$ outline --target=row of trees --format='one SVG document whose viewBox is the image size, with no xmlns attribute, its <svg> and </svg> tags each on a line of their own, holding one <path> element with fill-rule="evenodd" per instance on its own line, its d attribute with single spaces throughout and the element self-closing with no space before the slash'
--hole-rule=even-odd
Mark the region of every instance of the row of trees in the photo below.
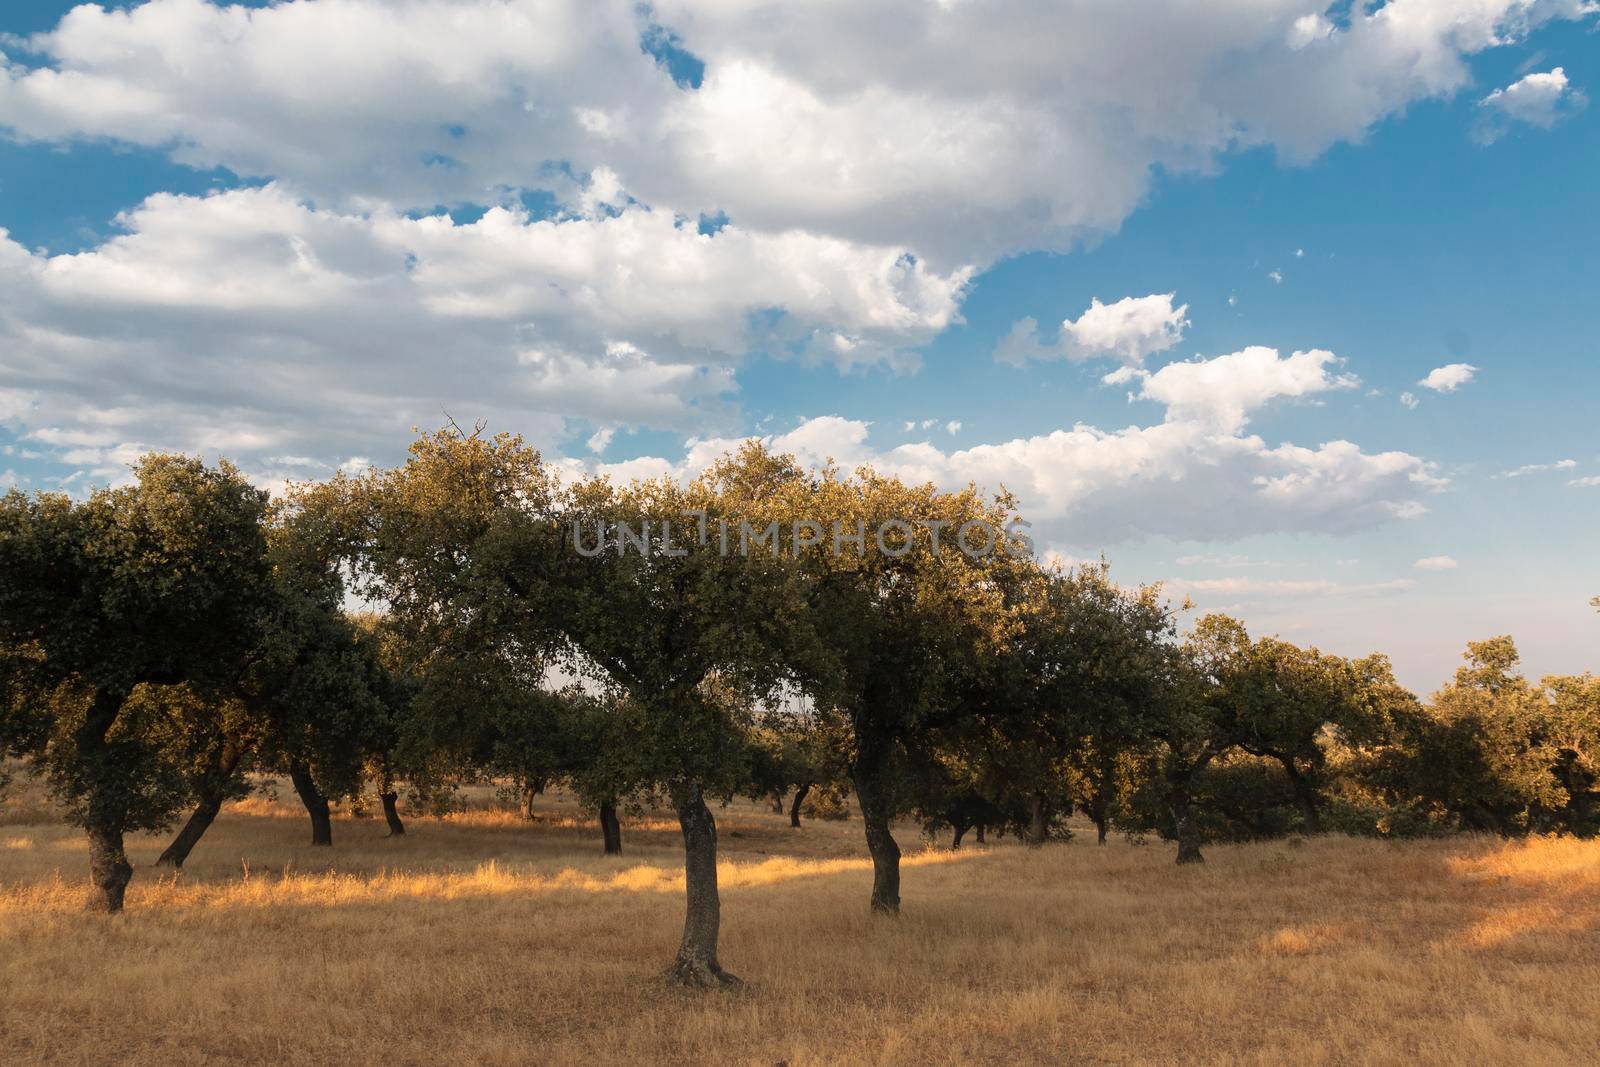
<svg viewBox="0 0 1600 1067">
<path fill-rule="evenodd" d="M 662 802 L 676 810 L 684 841 L 688 911 L 673 975 L 697 987 L 733 982 L 719 965 L 715 801 L 740 794 L 792 799 L 794 823 L 810 791 L 853 791 L 874 867 L 870 907 L 892 915 L 901 905 L 895 818 L 914 814 L 930 830 L 1011 832 L 1042 845 L 1075 808 L 1099 827 L 1174 839 L 1179 862 L 1200 861 L 1202 840 L 1295 831 L 1595 830 L 1600 684 L 1590 676 L 1526 682 L 1508 638 L 1474 645 L 1457 680 L 1426 706 L 1397 684 L 1381 655 L 1352 661 L 1249 634 L 1234 619 L 1208 615 L 1181 639 L 1160 589 L 1118 587 L 1103 567 L 1043 568 L 1014 541 L 1019 522 L 1011 497 L 907 485 L 871 472 L 808 471 L 751 443 L 688 484 L 580 479 L 564 486 L 521 440 L 451 429 L 418 439 L 403 466 L 301 486 L 274 503 L 230 467 L 159 454 L 140 463 L 135 484 L 81 500 L 12 492 L 0 504 L 0 746 L 32 763 L 88 835 L 96 903 L 117 911 L 131 875 L 122 839 L 192 812 L 162 860 L 180 866 L 226 800 L 246 791 L 249 771 L 287 773 L 311 816 L 314 843 L 331 844 L 330 803 L 372 789 L 397 835 L 399 782 L 426 798 L 469 780 L 509 780 L 528 797 L 559 779 L 598 812 L 606 851 L 621 850 L 619 808 Z M 955 549 L 958 531 L 1003 531 L 988 552 Z M 843 542 L 826 532 L 889 530 Z"/>
</svg>

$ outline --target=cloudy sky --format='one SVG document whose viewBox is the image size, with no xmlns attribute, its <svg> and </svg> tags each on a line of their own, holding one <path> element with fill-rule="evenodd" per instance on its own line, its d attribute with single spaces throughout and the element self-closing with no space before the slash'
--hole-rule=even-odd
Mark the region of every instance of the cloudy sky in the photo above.
<svg viewBox="0 0 1600 1067">
<path fill-rule="evenodd" d="M 1211 0 L 810 0 L 324 0 L 89 4 L 9 0 L 0 11 L 0 484 L 78 492 L 125 477 L 128 462 L 151 447 L 229 456 L 267 486 L 401 457 L 412 430 L 453 418 L 519 432 L 572 468 L 684 474 L 742 437 L 759 434 L 806 459 L 862 463 L 947 485 L 1006 485 L 1020 495 L 1042 546 L 1068 560 L 1107 556 L 1123 580 L 1162 580 L 1203 609 L 1237 612 L 1255 629 L 1342 653 L 1391 652 L 1406 683 L 1428 692 L 1447 676 L 1467 639 L 1513 632 L 1533 673 L 1600 667 L 1599 563 L 1600 110 L 1586 106 L 1600 79 L 1600 7 L 1588 0 Z"/>
</svg>

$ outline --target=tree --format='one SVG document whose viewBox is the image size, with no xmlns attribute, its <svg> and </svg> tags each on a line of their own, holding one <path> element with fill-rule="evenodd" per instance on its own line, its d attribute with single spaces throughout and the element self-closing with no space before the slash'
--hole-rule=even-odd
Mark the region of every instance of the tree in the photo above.
<svg viewBox="0 0 1600 1067">
<path fill-rule="evenodd" d="M 1050 571 L 1043 576 L 1042 596 L 1024 626 L 1034 633 L 1034 700 L 1016 705 L 1031 708 L 1036 719 L 1029 733 L 1058 755 L 1065 805 L 1075 803 L 1096 824 L 1098 841 L 1104 844 L 1109 824 L 1150 759 L 1151 734 L 1171 696 L 1174 618 L 1157 585 L 1125 589 L 1112 581 L 1108 566 L 1103 562 L 1080 565 L 1069 572 Z"/>
<path fill-rule="evenodd" d="M 1002 587 L 1014 572 L 1033 564 L 1019 558 L 1013 502 L 1008 495 L 986 500 L 974 487 L 950 494 L 926 485 L 913 488 L 864 468 L 848 479 L 830 467 L 815 477 L 774 477 L 759 455 L 741 456 L 763 476 L 728 479 L 729 490 L 759 519 L 796 532 L 792 545 L 806 577 L 807 622 L 815 641 L 803 651 L 806 686 L 817 706 L 836 710 L 851 727 L 849 765 L 875 870 L 870 905 L 875 913 L 899 913 L 900 853 L 890 821 L 915 798 L 908 788 L 918 768 L 930 766 L 932 736 L 964 714 L 956 692 L 963 667 L 1005 637 L 1015 623 Z M 797 534 L 803 528 L 817 535 L 810 543 Z"/>
<path fill-rule="evenodd" d="M 773 796 L 781 798 L 793 791 L 787 808 L 791 829 L 801 829 L 801 816 L 806 800 L 816 788 L 836 789 L 848 781 L 842 755 L 847 747 L 840 722 L 809 702 L 803 700 L 778 705 L 759 713 L 751 736 L 752 770 L 749 792 L 752 797 Z"/>
<path fill-rule="evenodd" d="M 571 488 L 567 510 L 572 549 L 565 554 L 560 615 L 574 651 L 570 669 L 593 677 L 638 711 L 640 735 L 634 743 L 654 761 L 647 777 L 662 783 L 676 810 L 685 846 L 686 916 L 682 941 L 670 974 L 677 982 L 703 988 L 736 984 L 719 963 L 720 899 L 717 886 L 715 821 L 704 798 L 734 793 L 745 776 L 743 737 L 751 710 L 787 680 L 784 650 L 798 628 L 801 603 L 792 567 L 768 551 L 722 551 L 719 522 L 745 519 L 719 492 L 718 478 L 736 474 L 736 466 L 726 466 L 684 488 L 665 480 L 618 487 L 601 477 L 580 481 Z M 700 536 L 689 514 L 706 518 L 708 536 Z"/>
<path fill-rule="evenodd" d="M 1440 804 L 1456 816 L 1464 829 L 1510 834 L 1560 829 L 1572 799 L 1556 769 L 1563 764 L 1564 731 L 1546 694 L 1518 673 L 1519 654 L 1510 636 L 1469 643 L 1465 664 L 1406 731 L 1406 786 L 1413 792 Z"/>
<path fill-rule="evenodd" d="M 247 795 L 248 789 L 242 770 L 245 761 L 264 736 L 264 723 L 249 703 L 234 696 L 222 697 L 216 707 L 186 687 L 168 687 L 164 711 L 157 719 L 158 729 L 169 735 L 163 748 L 176 759 L 188 794 L 194 798 L 194 809 L 170 844 L 156 860 L 157 865 L 180 868 L 216 818 L 225 802 Z"/>
<path fill-rule="evenodd" d="M 505 719 L 495 741 L 492 767 L 520 782 L 564 780 L 586 806 L 597 813 L 604 855 L 622 854 L 620 806 L 643 807 L 633 800 L 655 799 L 650 794 L 657 781 L 652 756 L 641 744 L 646 729 L 637 705 L 612 693 L 593 694 L 574 684 L 554 692 L 532 691 L 520 712 Z"/>
<path fill-rule="evenodd" d="M 453 425 L 414 440 L 404 465 L 351 476 L 341 472 L 325 483 L 294 487 L 285 524 L 304 570 L 326 590 L 346 588 L 379 608 L 376 627 L 391 709 L 380 740 L 369 735 L 361 742 L 375 770 L 392 833 L 396 822 L 394 779 L 404 777 L 416 793 L 436 793 L 490 765 L 497 739 L 521 730 L 517 743 L 526 746 L 550 655 L 562 639 L 548 589 L 559 539 L 554 510 L 555 481 L 536 453 L 515 436 L 464 432 Z M 302 761 L 296 780 L 315 815 L 321 787 Z"/>
<path fill-rule="evenodd" d="M 1551 705 L 1550 742 L 1555 751 L 1554 774 L 1569 799 L 1562 819 L 1565 829 L 1582 836 L 1593 836 L 1600 832 L 1600 677 L 1585 673 L 1581 676 L 1548 676 L 1540 683 Z"/>
<path fill-rule="evenodd" d="M 98 491 L 81 504 L 52 493 L 29 497 L 12 491 L 0 503 L 0 646 L 29 650 L 35 696 L 52 706 L 47 741 L 33 752 L 55 793 L 88 836 L 94 907 L 118 912 L 132 873 L 122 844 L 127 831 L 166 827 L 187 794 L 158 737 L 158 687 L 185 685 L 211 708 L 237 685 L 245 655 L 257 642 L 271 581 L 262 522 L 267 497 L 225 463 L 209 469 L 196 459 L 151 454 L 135 467 L 136 485 Z"/>
</svg>

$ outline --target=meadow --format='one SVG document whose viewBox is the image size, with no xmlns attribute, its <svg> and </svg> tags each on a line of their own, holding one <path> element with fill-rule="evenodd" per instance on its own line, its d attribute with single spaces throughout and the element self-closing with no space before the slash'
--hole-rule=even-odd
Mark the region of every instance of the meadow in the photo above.
<svg viewBox="0 0 1600 1067">
<path fill-rule="evenodd" d="M 337 817 L 334 849 L 309 847 L 306 818 L 283 782 L 278 794 L 229 805 L 177 877 L 150 868 L 165 837 L 130 838 L 136 874 L 123 915 L 86 912 L 84 839 L 26 787 L 0 806 L 0 1062 L 26 1064 L 275 1062 L 281 1064 L 650 1064 L 1259 1063 L 1592 1063 L 1600 1043 L 1600 842 L 1563 838 L 1384 841 L 1331 837 L 1207 848 L 1204 866 L 1178 868 L 1166 842 L 1093 844 L 1092 833 L 1034 851 L 1006 839 L 954 852 L 903 822 L 895 827 L 906 852 L 903 914 L 896 920 L 867 914 L 871 871 L 856 818 L 789 829 L 786 818 L 747 800 L 719 809 L 724 965 L 746 983 L 729 993 L 689 993 L 660 980 L 681 936 L 683 873 L 679 828 L 667 812 L 624 820 L 624 856 L 602 857 L 596 825 L 564 797 L 545 798 L 531 823 L 480 791 L 468 809 L 437 818 L 411 816 L 407 836 L 387 839 L 382 818 Z"/>
</svg>

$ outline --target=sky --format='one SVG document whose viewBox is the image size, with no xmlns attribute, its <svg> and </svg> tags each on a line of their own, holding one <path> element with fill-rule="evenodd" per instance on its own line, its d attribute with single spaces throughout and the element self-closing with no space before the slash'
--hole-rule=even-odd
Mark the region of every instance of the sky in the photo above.
<svg viewBox="0 0 1600 1067">
<path fill-rule="evenodd" d="M 1532 675 L 1600 669 L 1599 434 L 1600 231 L 1600 6 L 1585 0 L 1216 0 L 1212 3 L 989 0 L 660 0 L 304 0 L 234 4 L 171 0 L 103 5 L 13 0 L 0 9 L 0 486 L 81 493 L 126 480 L 131 462 L 153 448 L 229 457 L 264 487 L 402 459 L 413 432 L 454 420 L 519 433 L 568 471 L 686 478 L 741 439 L 756 435 L 810 463 L 868 464 L 911 480 L 1014 490 L 1043 552 L 1065 563 L 1105 556 L 1123 582 L 1162 581 L 1174 599 L 1335 654 L 1389 653 L 1402 681 L 1425 695 L 1449 678 L 1467 641 L 1511 632 Z"/>
</svg>

